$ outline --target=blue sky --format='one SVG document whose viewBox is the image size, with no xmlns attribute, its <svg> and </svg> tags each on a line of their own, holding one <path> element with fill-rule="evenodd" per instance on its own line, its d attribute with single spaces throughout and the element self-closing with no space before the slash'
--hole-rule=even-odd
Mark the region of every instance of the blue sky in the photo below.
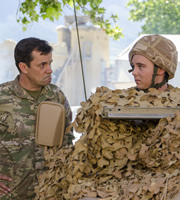
<svg viewBox="0 0 180 200">
<path fill-rule="evenodd" d="M 22 26 L 16 22 L 16 14 L 19 4 L 19 0 L 1 0 L 0 13 L 0 43 L 7 39 L 18 41 L 23 38 L 32 36 L 41 38 L 53 43 L 56 43 L 57 41 L 56 27 L 61 24 L 64 24 L 64 15 L 74 15 L 73 10 L 65 9 L 62 17 L 58 21 L 52 22 L 48 20 L 42 21 L 41 19 L 38 23 L 34 23 L 29 26 L 27 31 L 23 32 L 22 30 Z M 110 54 L 114 56 L 118 55 L 119 53 L 135 39 L 136 39 L 140 30 L 140 23 L 133 23 L 128 20 L 129 12 L 125 6 L 128 0 L 103 0 L 102 6 L 103 6 L 107 9 L 105 18 L 113 14 L 117 13 L 120 19 L 119 22 L 119 26 L 123 29 L 123 33 L 125 37 L 120 39 L 118 42 L 110 38 Z"/>
</svg>

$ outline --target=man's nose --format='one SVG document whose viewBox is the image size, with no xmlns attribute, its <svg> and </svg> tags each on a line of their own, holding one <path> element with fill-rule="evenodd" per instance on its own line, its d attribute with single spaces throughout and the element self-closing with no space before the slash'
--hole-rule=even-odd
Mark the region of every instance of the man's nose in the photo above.
<svg viewBox="0 0 180 200">
<path fill-rule="evenodd" d="M 46 74 L 47 73 L 51 74 L 53 71 L 51 67 L 51 65 L 48 65 L 46 70 Z"/>
<path fill-rule="evenodd" d="M 138 67 L 134 66 L 134 68 L 132 74 L 134 76 L 138 74 Z"/>
</svg>

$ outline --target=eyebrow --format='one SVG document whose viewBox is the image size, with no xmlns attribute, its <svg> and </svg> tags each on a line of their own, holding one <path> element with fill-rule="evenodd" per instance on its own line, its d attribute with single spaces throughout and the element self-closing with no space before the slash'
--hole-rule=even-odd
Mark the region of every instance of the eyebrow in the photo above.
<svg viewBox="0 0 180 200">
<path fill-rule="evenodd" d="M 138 65 L 146 65 L 146 64 L 141 62 L 135 63 L 131 62 L 133 63 L 130 64 L 134 66 L 135 64 Z"/>
<path fill-rule="evenodd" d="M 43 61 L 38 64 L 40 64 L 44 63 L 42 64 L 51 63 L 54 61 L 52 59 L 50 62 L 46 61 L 48 62 L 44 61 Z"/>
</svg>

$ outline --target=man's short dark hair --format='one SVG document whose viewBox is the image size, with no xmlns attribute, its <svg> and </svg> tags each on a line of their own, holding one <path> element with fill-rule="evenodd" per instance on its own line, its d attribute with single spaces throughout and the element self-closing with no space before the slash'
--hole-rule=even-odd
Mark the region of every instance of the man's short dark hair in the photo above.
<svg viewBox="0 0 180 200">
<path fill-rule="evenodd" d="M 28 37 L 30 38 L 26 38 L 19 41 L 16 46 L 14 52 L 15 63 L 19 71 L 20 71 L 19 67 L 19 63 L 21 62 L 26 63 L 27 66 L 30 67 L 30 63 L 33 59 L 32 55 L 32 51 L 37 51 L 41 52 L 42 55 L 45 55 L 51 53 L 53 49 L 48 43 L 47 41 L 43 40 L 33 37 Z"/>
</svg>

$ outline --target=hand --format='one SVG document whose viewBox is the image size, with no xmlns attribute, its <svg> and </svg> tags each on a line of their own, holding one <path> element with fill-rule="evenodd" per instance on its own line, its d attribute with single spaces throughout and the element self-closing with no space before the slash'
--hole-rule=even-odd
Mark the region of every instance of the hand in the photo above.
<svg viewBox="0 0 180 200">
<path fill-rule="evenodd" d="M 1 180 L 10 181 L 11 181 L 13 180 L 9 177 L 5 175 L 0 174 L 0 197 L 5 194 L 9 193 L 10 192 L 10 188 L 6 186 L 6 185 L 1 182 Z"/>
</svg>

